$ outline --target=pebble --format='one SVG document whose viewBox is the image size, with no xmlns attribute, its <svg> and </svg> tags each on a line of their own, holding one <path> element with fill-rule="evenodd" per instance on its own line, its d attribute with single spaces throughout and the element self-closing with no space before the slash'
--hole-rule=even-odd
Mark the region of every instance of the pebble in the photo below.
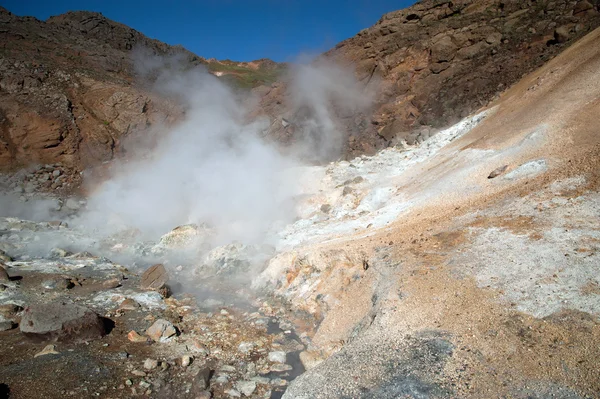
<svg viewBox="0 0 600 399">
<path fill-rule="evenodd" d="M 141 380 L 139 384 L 139 386 L 145 389 L 150 388 L 151 384 L 145 381 L 146 380 Z"/>
<path fill-rule="evenodd" d="M 81 207 L 80 202 L 72 198 L 70 198 L 66 201 L 65 206 L 69 209 L 75 211 L 79 210 Z"/>
<path fill-rule="evenodd" d="M 147 375 L 146 372 L 145 372 L 141 370 L 133 370 L 132 373 L 134 376 L 141 377 L 145 377 Z"/>
<path fill-rule="evenodd" d="M 272 366 L 271 366 L 270 370 L 273 372 L 280 372 L 292 370 L 293 368 L 292 366 L 287 364 L 280 363 Z"/>
<path fill-rule="evenodd" d="M 145 360 L 144 364 L 144 368 L 148 370 L 152 370 L 158 367 L 158 362 L 157 360 L 148 358 L 148 359 Z"/>
<path fill-rule="evenodd" d="M 34 355 L 34 358 L 41 356 L 53 354 L 59 354 L 58 350 L 57 352 L 56 350 L 56 346 L 52 344 L 50 344 L 43 348 L 42 351 L 39 352 Z"/>
<path fill-rule="evenodd" d="M 256 382 L 252 381 L 238 381 L 236 384 L 236 388 L 243 394 L 246 396 L 250 396 L 256 389 Z"/>
<path fill-rule="evenodd" d="M 138 303 L 134 300 L 130 298 L 126 298 L 126 299 L 122 301 L 118 309 L 121 310 L 136 310 L 141 307 L 139 303 Z"/>
<path fill-rule="evenodd" d="M 125 382 L 125 385 L 130 386 L 134 385 L 133 384 L 132 380 L 131 379 L 127 379 Z"/>
<path fill-rule="evenodd" d="M 191 364 L 192 360 L 192 357 L 188 355 L 183 355 L 181 359 L 181 364 L 183 368 L 187 367 Z"/>
<path fill-rule="evenodd" d="M 272 352 L 269 352 L 268 356 L 268 360 L 272 362 L 279 363 L 285 363 L 286 361 L 286 353 L 282 351 L 276 351 Z"/>
<path fill-rule="evenodd" d="M 147 342 L 147 338 L 144 337 L 137 333 L 136 331 L 132 330 L 128 333 L 128 337 L 129 341 L 138 343 L 141 342 Z"/>
<path fill-rule="evenodd" d="M 241 393 L 234 389 L 231 389 L 225 392 L 228 396 L 233 397 L 241 397 Z"/>
<path fill-rule="evenodd" d="M 110 289 L 119 287 L 121 284 L 120 285 L 120 280 L 116 278 L 115 278 L 104 281 L 102 284 L 104 288 Z"/>
<path fill-rule="evenodd" d="M 241 342 L 238 347 L 238 351 L 244 353 L 248 353 L 253 349 L 255 345 L 253 343 L 249 342 Z"/>
<path fill-rule="evenodd" d="M 56 169 L 52 172 L 53 177 L 55 177 L 55 178 L 59 176 L 60 176 L 61 172 L 60 170 Z"/>
</svg>

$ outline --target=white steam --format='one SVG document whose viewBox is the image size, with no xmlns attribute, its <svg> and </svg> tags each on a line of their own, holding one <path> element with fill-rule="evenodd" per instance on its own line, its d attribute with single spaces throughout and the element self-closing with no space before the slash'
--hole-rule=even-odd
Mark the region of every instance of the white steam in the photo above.
<svg viewBox="0 0 600 399">
<path fill-rule="evenodd" d="M 237 241 L 253 244 L 264 243 L 269 230 L 277 223 L 289 223 L 294 217 L 294 198 L 298 192 L 297 178 L 293 172 L 300 163 L 297 157 L 283 156 L 274 143 L 267 143 L 262 138 L 269 124 L 265 119 L 249 123 L 241 96 L 202 68 L 183 70 L 178 62 L 143 56 L 141 73 L 155 77 L 155 89 L 166 95 L 175 97 L 186 106 L 185 120 L 161 133 L 156 146 L 142 157 L 117 165 L 117 175 L 99 186 L 88 200 L 88 211 L 83 217 L 84 223 L 95 228 L 108 227 L 109 231 L 124 228 L 136 228 L 154 238 L 181 224 L 192 223 L 209 225 L 218 233 L 214 245 Z M 343 138 L 334 119 L 334 108 L 348 110 L 364 105 L 366 98 L 357 88 L 352 75 L 330 65 L 301 65 L 291 69 L 290 98 L 295 109 L 306 109 L 302 122 L 304 136 L 298 154 L 305 154 L 311 151 L 319 156 L 339 152 Z"/>
</svg>

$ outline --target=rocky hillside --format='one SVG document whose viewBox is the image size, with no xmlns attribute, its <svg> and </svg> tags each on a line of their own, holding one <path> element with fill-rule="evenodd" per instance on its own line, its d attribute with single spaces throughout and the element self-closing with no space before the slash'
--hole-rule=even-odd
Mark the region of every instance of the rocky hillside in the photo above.
<svg viewBox="0 0 600 399">
<path fill-rule="evenodd" d="M 131 52 L 139 46 L 154 54 L 176 56 L 187 66 L 206 64 L 210 71 L 237 86 L 247 88 L 275 81 L 282 66 L 269 60 L 260 60 L 250 63 L 238 63 L 231 61 L 206 60 L 178 46 L 173 46 L 151 39 L 128 27 L 110 20 L 98 13 L 88 12 L 71 12 L 41 21 L 31 17 L 17 17 L 0 6 L 0 168 L 14 168 L 34 162 L 43 163 L 61 163 L 68 167 L 80 169 L 112 159 L 123 137 L 158 123 L 171 123 L 180 117 L 182 110 L 175 101 L 152 94 L 136 78 Z"/>
<path fill-rule="evenodd" d="M 169 124 L 179 119 L 183 111 L 176 101 L 152 93 L 136 79 L 131 54 L 136 47 L 144 47 L 154 54 L 178 56 L 186 65 L 206 65 L 211 73 L 238 87 L 253 88 L 262 99 L 257 113 L 271 118 L 270 137 L 284 144 L 296 140 L 298 122 L 307 117 L 305 109 L 297 110 L 287 102 L 285 81 L 277 82 L 286 66 L 267 60 L 244 62 L 206 60 L 180 47 L 167 45 L 96 13 L 72 12 L 42 21 L 28 17 L 17 17 L 4 9 L 0 9 L 0 162 L 1 169 L 15 168 L 32 163 L 61 163 L 64 167 L 78 170 L 113 159 L 119 151 L 123 138 L 158 124 Z M 486 104 L 524 75 L 539 67 L 600 23 L 598 3 L 592 0 L 572 1 L 461 0 L 457 1 L 423 0 L 409 8 L 384 15 L 377 24 L 340 43 L 323 56 L 351 65 L 365 89 L 377 93 L 373 109 L 358 114 L 338 113 L 339 121 L 347 138 L 343 152 L 348 158 L 380 149 L 405 140 L 410 144 L 421 141 Z"/>
<path fill-rule="evenodd" d="M 345 119 L 346 128 L 351 132 L 345 152 L 350 156 L 372 152 L 404 139 L 410 144 L 424 140 L 439 129 L 450 125 L 486 104 L 526 74 L 539 67 L 567 47 L 575 40 L 600 25 L 598 2 L 585 0 L 581 1 L 459 0 L 423 0 L 409 8 L 386 14 L 373 26 L 363 30 L 354 37 L 340 43 L 324 56 L 355 65 L 358 79 L 368 88 L 376 87 L 377 101 L 373 113 Z M 285 111 L 285 105 L 275 106 L 277 101 L 282 102 L 285 87 L 279 87 L 272 90 L 263 100 L 263 106 L 273 118 Z M 290 133 L 280 125 L 276 125 L 272 135 L 279 138 L 289 137 Z"/>
</svg>

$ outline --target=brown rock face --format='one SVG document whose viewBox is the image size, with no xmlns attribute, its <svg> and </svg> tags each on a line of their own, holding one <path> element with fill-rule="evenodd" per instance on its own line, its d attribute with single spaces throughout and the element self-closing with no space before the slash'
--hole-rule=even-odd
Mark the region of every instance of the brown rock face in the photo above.
<svg viewBox="0 0 600 399">
<path fill-rule="evenodd" d="M 110 20 L 95 12 L 71 12 L 42 21 L 29 17 L 17 17 L 0 6 L 0 46 L 2 53 L 0 60 L 0 170 L 13 169 L 32 163 L 61 163 L 78 171 L 110 160 L 121 153 L 122 141 L 142 135 L 155 125 L 167 126 L 181 119 L 185 108 L 175 99 L 153 93 L 149 89 L 152 83 L 138 78 L 135 70 L 132 51 L 139 47 L 151 54 L 166 56 L 177 56 L 185 66 L 207 65 L 211 71 L 227 70 L 235 67 L 246 73 L 243 82 L 250 86 L 262 83 L 276 75 L 279 65 L 269 60 L 260 60 L 249 63 L 224 62 L 203 59 L 179 46 L 171 46 L 149 38 L 131 28 Z M 236 80 L 224 75 L 224 81 Z"/>
<path fill-rule="evenodd" d="M 28 17 L 17 17 L 0 6 L 0 169 L 16 168 L 31 163 L 59 163 L 76 172 L 112 159 L 122 153 L 122 142 L 145 134 L 153 126 L 172 124 L 183 117 L 185 110 L 176 100 L 153 94 L 137 80 L 130 52 L 139 45 L 158 55 L 178 55 L 189 65 L 206 65 L 211 72 L 229 82 L 236 79 L 262 99 L 255 113 L 271 117 L 270 138 L 283 143 L 293 143 L 299 139 L 295 123 L 306 118 L 306 110 L 297 110 L 292 121 L 284 120 L 292 106 L 286 103 L 286 82 L 272 83 L 282 67 L 268 60 L 240 63 L 204 59 L 184 49 L 147 38 L 139 32 L 92 12 L 72 12 L 42 21 Z M 539 67 L 600 23 L 597 0 L 568 1 L 472 0 L 423 0 L 411 7 L 386 14 L 373 26 L 338 44 L 323 56 L 351 65 L 365 90 L 376 93 L 374 107 L 360 112 L 337 112 L 346 158 L 372 152 L 403 140 L 419 143 L 435 130 L 449 125 L 483 106 L 525 74 Z M 424 125 L 429 134 L 421 134 Z"/>
<path fill-rule="evenodd" d="M 456 1 L 436 0 L 423 0 L 409 8 L 386 14 L 373 26 L 338 44 L 324 56 L 354 65 L 357 77 L 367 89 L 373 86 L 378 94 L 373 112 L 346 119 L 349 135 L 345 152 L 348 158 L 396 143 L 399 139 L 416 142 L 421 140 L 415 132 L 426 126 L 435 129 L 447 127 L 485 105 L 527 73 L 536 69 L 583 35 L 600 25 L 597 1 L 580 1 L 460 0 Z M 272 89 L 263 100 L 263 109 L 274 118 L 285 111 L 284 87 L 279 86 Z M 275 123 L 272 136 L 293 141 L 293 131 Z"/>
<path fill-rule="evenodd" d="M 44 304 L 33 305 L 25 309 L 20 325 L 21 332 L 28 336 L 39 339 L 48 340 L 66 341 L 71 340 L 88 340 L 102 337 L 108 332 L 104 321 L 93 311 L 84 307 L 76 305 L 61 303 L 50 303 Z"/>
</svg>

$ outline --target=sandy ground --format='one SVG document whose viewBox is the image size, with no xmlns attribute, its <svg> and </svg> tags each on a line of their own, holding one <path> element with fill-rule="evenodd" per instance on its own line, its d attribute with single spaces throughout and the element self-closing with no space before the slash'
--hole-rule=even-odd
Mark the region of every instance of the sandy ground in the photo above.
<svg viewBox="0 0 600 399">
<path fill-rule="evenodd" d="M 600 342 L 600 197 L 598 190 L 600 167 L 600 133 L 596 117 L 600 112 L 600 30 L 596 30 L 503 94 L 484 114 L 485 119 L 452 142 L 418 158 L 424 148 L 437 146 L 435 137 L 418 149 L 392 150 L 351 163 L 331 165 L 328 170 L 309 172 L 320 179 L 305 203 L 306 217 L 286 232 L 288 241 L 298 246 L 273 260 L 261 278 L 278 283 L 278 292 L 321 320 L 305 358 L 309 371 L 292 383 L 285 398 L 374 397 L 555 397 L 600 397 Z M 489 180 L 490 172 L 507 164 L 506 171 Z M 354 174 L 364 180 L 343 183 Z"/>
</svg>

